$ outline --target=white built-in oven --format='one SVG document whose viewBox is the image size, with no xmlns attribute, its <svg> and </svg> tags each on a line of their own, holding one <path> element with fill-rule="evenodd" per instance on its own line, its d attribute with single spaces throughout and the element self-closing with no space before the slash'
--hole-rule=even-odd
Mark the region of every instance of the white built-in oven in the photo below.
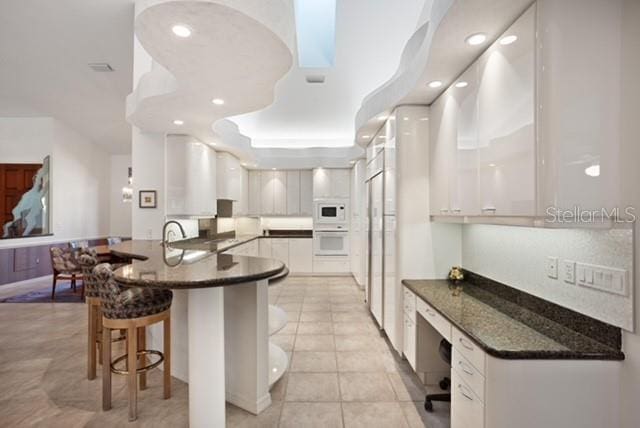
<svg viewBox="0 0 640 428">
<path fill-rule="evenodd" d="M 339 229 L 332 229 L 330 230 L 315 230 L 313 240 L 314 252 L 314 256 L 349 256 L 349 233 L 347 230 Z"/>
<path fill-rule="evenodd" d="M 346 202 L 330 201 L 316 201 L 314 209 L 314 219 L 317 224 L 328 224 L 347 223 L 348 220 Z"/>
</svg>

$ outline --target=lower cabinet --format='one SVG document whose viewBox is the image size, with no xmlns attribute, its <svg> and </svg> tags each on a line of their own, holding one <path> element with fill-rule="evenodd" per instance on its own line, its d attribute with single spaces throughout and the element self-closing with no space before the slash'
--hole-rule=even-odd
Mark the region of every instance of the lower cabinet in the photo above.
<svg viewBox="0 0 640 428">
<path fill-rule="evenodd" d="M 282 262 L 291 270 L 289 263 L 289 239 L 283 238 L 285 239 L 277 238 L 268 239 L 271 241 L 271 258 L 278 260 Z"/>
<path fill-rule="evenodd" d="M 404 314 L 404 331 L 403 352 L 407 360 L 415 372 L 416 368 L 416 324 L 406 312 Z"/>
<path fill-rule="evenodd" d="M 272 243 L 271 239 L 259 239 L 259 256 L 265 258 L 271 258 L 272 256 Z"/>
<path fill-rule="evenodd" d="M 289 247 L 288 251 L 289 257 L 289 268 L 292 273 L 312 273 L 313 271 L 312 250 L 313 252 L 312 243 L 312 238 L 293 238 L 289 240 Z"/>
<path fill-rule="evenodd" d="M 484 405 L 470 387 L 461 379 L 456 370 L 452 370 L 451 375 L 451 380 L 452 384 L 451 389 L 451 428 L 484 428 Z"/>
</svg>

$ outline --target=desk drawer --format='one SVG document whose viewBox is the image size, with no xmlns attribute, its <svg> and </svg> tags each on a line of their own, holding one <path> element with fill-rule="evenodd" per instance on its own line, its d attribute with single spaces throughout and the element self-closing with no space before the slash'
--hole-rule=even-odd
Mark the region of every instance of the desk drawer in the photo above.
<svg viewBox="0 0 640 428">
<path fill-rule="evenodd" d="M 411 318 L 415 323 L 416 300 L 416 295 L 412 291 L 405 287 L 404 288 L 404 298 L 403 300 L 404 310 Z"/>
<path fill-rule="evenodd" d="M 484 405 L 465 382 L 460 377 L 455 370 L 452 370 L 451 423 L 451 428 L 484 428 Z"/>
<path fill-rule="evenodd" d="M 484 402 L 484 389 L 485 379 L 478 369 L 476 369 L 454 346 L 453 350 L 452 361 L 452 369 L 456 371 L 458 376 L 467 384 L 478 397 L 482 401 Z"/>
<path fill-rule="evenodd" d="M 485 354 L 483 350 L 464 334 L 454 327 L 452 329 L 452 346 L 462 354 L 484 377 L 485 363 Z"/>
<path fill-rule="evenodd" d="M 416 311 L 438 331 L 447 341 L 451 342 L 451 332 L 452 326 L 447 320 L 428 304 L 421 299 L 417 299 L 416 304 Z"/>
</svg>

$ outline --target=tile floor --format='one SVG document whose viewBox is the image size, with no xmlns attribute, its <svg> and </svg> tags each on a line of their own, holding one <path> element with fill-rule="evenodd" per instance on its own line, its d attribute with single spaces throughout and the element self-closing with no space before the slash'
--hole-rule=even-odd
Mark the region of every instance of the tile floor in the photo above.
<svg viewBox="0 0 640 428">
<path fill-rule="evenodd" d="M 290 355 L 290 369 L 272 390 L 273 405 L 257 417 L 231 405 L 227 405 L 227 427 L 422 427 L 437 428 L 449 426 L 449 404 L 436 403 L 433 415 L 422 410 L 425 390 L 406 362 L 398 357 L 378 331 L 363 304 L 363 293 L 350 278 L 291 277 L 269 290 L 271 302 L 283 308 L 289 316 L 289 324 L 271 339 Z M 106 412 L 99 410 L 100 380 L 87 381 L 85 375 L 86 308 L 81 304 L 0 304 L 0 426 L 84 427 L 123 426 L 175 427 L 188 426 L 187 384 L 174 379 L 172 399 L 161 400 L 161 372 L 150 372 L 149 389 L 139 393 L 138 422 L 127 423 L 127 403 L 124 377 L 114 376 L 113 410 Z M 19 294 L 25 290 L 0 287 L 0 295 Z M 41 287 L 50 286 L 48 279 L 42 279 Z M 38 287 L 38 281 L 28 284 L 29 288 Z"/>
</svg>

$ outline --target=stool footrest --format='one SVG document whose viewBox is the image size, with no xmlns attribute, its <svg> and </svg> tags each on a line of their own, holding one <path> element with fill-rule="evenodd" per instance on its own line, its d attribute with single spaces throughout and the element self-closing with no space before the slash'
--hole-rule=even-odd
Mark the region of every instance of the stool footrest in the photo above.
<svg viewBox="0 0 640 428">
<path fill-rule="evenodd" d="M 151 355 L 156 355 L 160 358 L 155 362 L 136 369 L 137 374 L 144 373 L 153 369 L 159 366 L 164 360 L 164 355 L 162 352 L 155 350 L 138 350 L 136 354 L 138 358 L 142 356 Z M 129 370 L 126 369 L 124 370 L 116 368 L 116 365 L 121 362 L 126 360 L 128 358 L 128 354 L 124 354 L 114 359 L 111 363 L 111 372 L 115 374 L 124 375 L 129 374 Z"/>
</svg>

